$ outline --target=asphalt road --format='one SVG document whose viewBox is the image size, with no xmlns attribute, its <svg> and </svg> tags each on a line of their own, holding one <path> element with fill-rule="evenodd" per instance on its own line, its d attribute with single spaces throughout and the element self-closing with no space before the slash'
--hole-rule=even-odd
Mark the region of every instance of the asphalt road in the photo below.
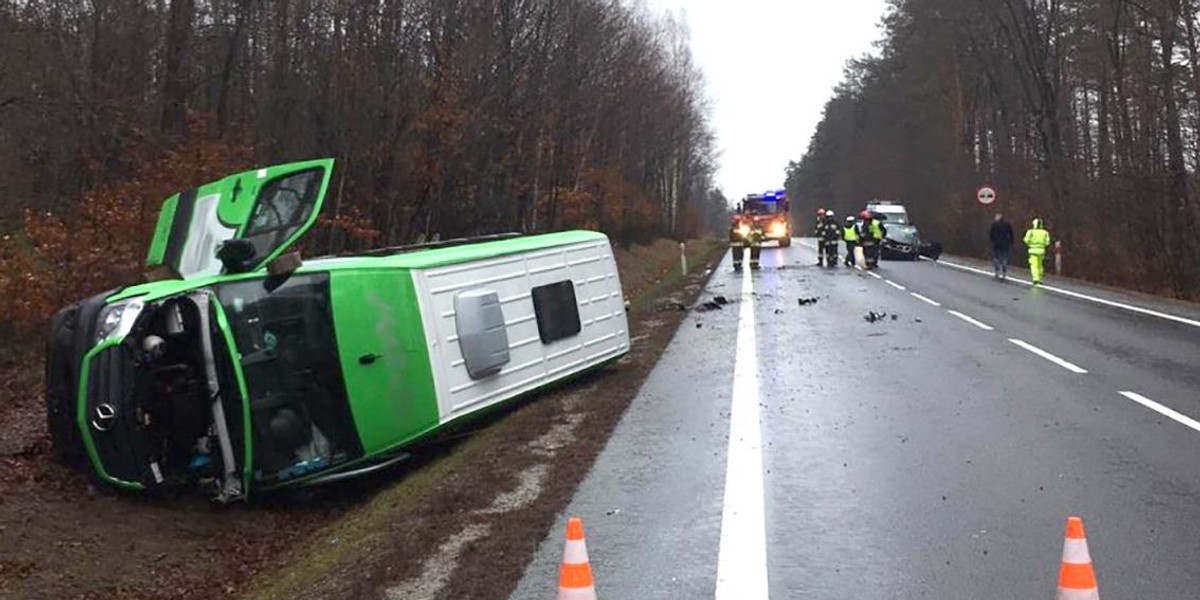
<svg viewBox="0 0 1200 600">
<path fill-rule="evenodd" d="M 582 517 L 601 599 L 788 598 L 1050 598 L 1054 593 L 1066 516 L 1083 516 L 1103 598 L 1200 598 L 1200 422 L 1200 357 L 1200 310 L 1049 279 L 1047 289 L 997 282 L 966 265 L 884 262 L 875 276 L 846 268 L 818 269 L 810 242 L 799 240 L 789 249 L 764 249 L 762 271 L 742 275 L 725 262 L 711 280 L 705 298 L 723 294 L 735 303 L 689 316 L 566 510 Z M 553 598 L 563 533 L 560 526 L 545 539 L 512 599 Z M 863 318 L 871 311 L 887 314 L 874 324 Z"/>
</svg>

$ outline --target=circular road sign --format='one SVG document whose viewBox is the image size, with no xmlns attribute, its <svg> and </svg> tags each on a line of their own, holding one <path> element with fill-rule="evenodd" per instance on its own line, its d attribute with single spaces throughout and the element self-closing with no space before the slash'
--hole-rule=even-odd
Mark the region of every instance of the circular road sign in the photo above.
<svg viewBox="0 0 1200 600">
<path fill-rule="evenodd" d="M 980 203 L 984 205 L 991 205 L 996 199 L 996 193 L 993 188 L 986 186 L 979 189 L 977 193 L 977 198 Z"/>
</svg>

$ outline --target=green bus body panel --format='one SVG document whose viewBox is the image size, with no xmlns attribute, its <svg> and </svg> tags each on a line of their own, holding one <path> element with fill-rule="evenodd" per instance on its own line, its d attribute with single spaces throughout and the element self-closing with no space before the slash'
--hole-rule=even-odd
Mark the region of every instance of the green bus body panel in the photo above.
<svg viewBox="0 0 1200 600">
<path fill-rule="evenodd" d="M 364 451 L 367 456 L 391 449 L 437 425 L 439 416 L 431 366 L 418 302 L 410 272 L 400 269 L 358 269 L 332 272 L 331 291 L 338 350 L 352 412 Z"/>
<path fill-rule="evenodd" d="M 153 238 L 147 254 L 146 265 L 162 264 L 164 258 L 171 227 L 178 204 L 179 194 L 174 194 L 163 203 L 155 229 Z"/>
<path fill-rule="evenodd" d="M 285 176 L 314 169 L 321 169 L 323 173 L 315 204 L 306 221 L 292 234 L 265 256 L 258 258 L 257 270 L 281 254 L 316 223 L 332 175 L 334 159 L 319 159 L 284 164 L 237 173 L 172 196 L 164 202 L 146 260 L 146 267 L 156 267 L 170 261 L 169 251 L 174 246 L 181 254 L 188 251 L 180 248 L 202 245 L 211 247 L 198 249 L 203 255 L 211 254 L 214 261 L 217 247 L 227 239 L 242 237 L 249 223 L 260 192 L 266 184 Z M 191 202 L 185 203 L 181 198 L 186 194 L 194 200 L 216 195 L 220 197 L 216 205 L 216 220 L 224 229 L 225 239 L 190 239 L 189 233 L 201 223 L 210 218 L 210 214 L 200 211 L 198 205 Z M 178 217 L 187 220 L 179 222 L 185 229 L 173 232 L 183 238 L 172 240 L 172 233 Z M 181 205 L 192 211 L 189 215 L 178 215 Z M 193 273 L 184 272 L 180 272 L 185 278 L 197 276 Z"/>
<path fill-rule="evenodd" d="M 249 195 L 249 189 L 243 184 L 235 198 L 233 191 L 241 179 L 252 181 L 254 171 L 224 177 L 219 180 L 203 184 L 194 188 L 194 199 L 215 195 L 220 196 L 217 215 L 226 226 L 240 231 L 241 225 L 248 215 L 254 196 Z M 186 192 L 176 193 L 164 202 L 146 260 L 146 267 L 153 267 L 164 264 L 168 260 L 167 251 L 173 240 L 171 239 L 174 222 L 177 217 L 188 219 L 188 223 L 203 216 L 197 214 L 194 204 L 181 208 L 192 211 L 191 214 L 177 215 L 181 207 L 181 197 L 192 190 Z M 246 206 L 246 216 L 241 220 L 232 220 L 222 217 L 228 212 L 227 205 Z M 184 238 L 175 242 L 183 245 L 199 243 L 199 240 L 190 239 L 188 232 L 183 231 Z"/>
</svg>

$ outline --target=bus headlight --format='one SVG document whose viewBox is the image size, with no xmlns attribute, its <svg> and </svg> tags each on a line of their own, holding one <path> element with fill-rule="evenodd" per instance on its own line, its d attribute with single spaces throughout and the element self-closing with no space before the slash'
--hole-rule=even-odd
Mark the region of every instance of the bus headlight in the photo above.
<svg viewBox="0 0 1200 600">
<path fill-rule="evenodd" d="M 117 336 L 125 336 L 132 330 L 133 326 L 144 307 L 143 302 L 139 300 L 129 300 L 115 303 L 104 308 L 99 315 L 95 341 L 98 343 L 110 337 Z"/>
</svg>

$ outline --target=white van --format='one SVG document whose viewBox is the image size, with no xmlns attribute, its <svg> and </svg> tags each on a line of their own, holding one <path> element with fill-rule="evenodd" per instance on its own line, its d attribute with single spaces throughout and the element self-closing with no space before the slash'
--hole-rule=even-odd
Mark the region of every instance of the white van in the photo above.
<svg viewBox="0 0 1200 600">
<path fill-rule="evenodd" d="M 906 209 L 903 205 L 889 201 L 874 201 L 867 204 L 866 210 L 884 216 L 884 224 L 909 224 L 910 222 Z"/>
</svg>

